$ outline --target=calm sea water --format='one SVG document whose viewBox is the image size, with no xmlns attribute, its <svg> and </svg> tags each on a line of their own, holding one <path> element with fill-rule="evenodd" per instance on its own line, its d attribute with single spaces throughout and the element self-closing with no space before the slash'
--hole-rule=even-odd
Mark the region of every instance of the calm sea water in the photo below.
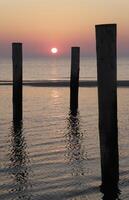
<svg viewBox="0 0 129 200">
<path fill-rule="evenodd" d="M 0 185 L 0 199 L 5 200 L 84 200 L 99 200 L 106 199 L 100 191 L 99 187 L 101 183 L 100 158 L 99 147 L 97 93 L 97 88 L 80 88 L 79 93 L 79 112 L 77 117 L 72 117 L 69 113 L 69 88 L 43 87 L 23 87 L 24 96 L 23 101 L 23 120 L 22 124 L 18 124 L 12 121 L 12 86 L 0 86 L 1 95 L 0 96 Z M 119 188 L 122 193 L 118 196 L 122 200 L 126 200 L 129 196 L 129 88 L 118 88 L 118 114 L 119 136 L 120 174 Z M 34 80 L 53 79 L 67 79 L 69 76 L 69 60 L 65 60 L 61 60 L 47 61 L 29 60 L 24 63 L 24 79 Z M 82 59 L 81 68 L 83 72 L 81 76 L 82 79 L 96 79 L 95 59 L 90 59 L 86 61 Z M 122 79 L 128 79 L 129 69 L 129 60 L 123 59 L 119 61 L 119 77 Z M 1 70 L 0 79 L 8 80 L 11 79 L 11 63 L 1 61 Z M 117 199 L 112 197 L 112 200 Z"/>
<path fill-rule="evenodd" d="M 57 58 L 53 57 L 53 58 L 28 59 L 24 59 L 23 68 L 23 76 L 24 80 L 50 80 L 54 79 L 59 80 L 68 80 L 70 76 L 70 58 Z M 83 58 L 82 56 L 80 66 L 80 79 L 85 80 L 96 80 L 97 78 L 96 73 L 97 75 L 96 63 L 96 59 L 91 57 L 92 58 Z M 12 64 L 11 60 L 7 59 L 9 60 L 2 59 L 4 60 L 0 60 L 0 71 L 1 69 L 0 76 L 0 80 L 12 80 Z M 118 79 L 120 80 L 129 79 L 129 59 L 127 58 L 118 58 Z"/>
</svg>

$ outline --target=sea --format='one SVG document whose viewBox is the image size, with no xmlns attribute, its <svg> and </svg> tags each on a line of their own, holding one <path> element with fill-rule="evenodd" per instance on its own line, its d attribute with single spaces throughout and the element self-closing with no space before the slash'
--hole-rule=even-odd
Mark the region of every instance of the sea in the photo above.
<svg viewBox="0 0 129 200">
<path fill-rule="evenodd" d="M 12 101 L 12 85 L 2 84 L 8 81 L 12 81 L 12 63 L 11 59 L 1 59 L 0 62 L 0 200 L 108 200 L 125 200 L 129 199 L 129 87 L 118 87 L 118 125 L 119 147 L 119 168 L 120 172 L 119 185 L 119 190 L 118 195 L 114 194 L 109 198 L 100 190 L 101 180 L 100 151 L 98 123 L 98 100 L 97 87 L 79 87 L 79 105 L 78 112 L 76 116 L 71 115 L 69 107 L 69 87 L 58 87 L 58 81 L 68 81 L 70 77 L 70 58 L 63 58 L 54 57 L 50 58 L 32 58 L 24 59 L 23 66 L 23 80 L 33 82 L 38 81 L 42 82 L 47 81 L 57 81 L 57 85 L 52 86 L 32 85 L 23 85 L 23 121 L 17 126 L 13 120 Z M 80 64 L 80 80 L 97 80 L 97 75 L 96 58 L 92 57 L 82 58 Z M 117 67 L 117 74 L 118 80 L 129 80 L 129 58 L 118 58 Z"/>
</svg>

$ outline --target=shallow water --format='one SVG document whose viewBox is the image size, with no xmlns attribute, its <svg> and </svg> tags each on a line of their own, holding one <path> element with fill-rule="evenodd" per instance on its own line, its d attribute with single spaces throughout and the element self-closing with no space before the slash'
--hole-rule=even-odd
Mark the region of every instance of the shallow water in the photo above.
<svg viewBox="0 0 129 200">
<path fill-rule="evenodd" d="M 1 86 L 0 111 L 0 124 L 1 128 L 0 133 L 1 137 L 0 144 L 0 199 L 5 200 L 16 200 L 20 199 L 25 200 L 43 200 L 54 199 L 83 200 L 83 199 L 90 200 L 96 199 L 94 200 L 106 199 L 100 191 L 99 188 L 101 180 L 98 128 L 97 88 L 80 88 L 79 99 L 79 112 L 77 117 L 72 117 L 69 112 L 69 88 L 62 88 L 24 87 L 24 97 L 23 106 L 24 114 L 22 123 L 16 122 L 12 122 L 12 90 L 11 86 Z M 129 193 L 129 141 L 128 137 L 129 127 L 129 90 L 124 88 L 118 89 L 119 133 L 120 172 L 120 177 L 119 188 L 121 193 L 118 197 L 122 200 L 128 199 Z M 112 197 L 111 199 L 117 199 Z"/>
<path fill-rule="evenodd" d="M 39 58 L 35 59 L 32 58 L 28 59 L 24 58 L 23 61 L 23 79 L 26 80 L 54 80 L 69 80 L 70 74 L 70 67 L 71 63 L 70 58 L 57 57 L 54 57 L 50 58 Z M 96 80 L 97 78 L 97 73 L 96 58 L 94 57 L 81 57 L 80 60 L 80 80 Z M 129 78 L 129 58 L 122 57 L 118 57 L 118 74 L 118 80 L 128 80 Z M 12 63 L 11 58 L 9 59 L 1 59 L 0 62 L 0 67 L 1 71 L 0 76 L 0 80 L 12 80 Z"/>
</svg>

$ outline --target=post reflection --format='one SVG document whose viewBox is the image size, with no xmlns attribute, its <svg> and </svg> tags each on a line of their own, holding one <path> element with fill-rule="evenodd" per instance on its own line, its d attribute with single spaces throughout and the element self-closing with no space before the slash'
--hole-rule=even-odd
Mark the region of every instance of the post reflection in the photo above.
<svg viewBox="0 0 129 200">
<path fill-rule="evenodd" d="M 12 195 L 15 196 L 16 199 L 25 200 L 30 200 L 31 198 L 30 194 L 29 193 L 29 189 L 30 185 L 28 177 L 28 159 L 26 151 L 26 145 L 25 140 L 23 134 L 23 128 L 22 121 L 19 121 L 15 120 L 14 119 L 11 133 L 12 139 L 11 150 L 10 161 L 11 159 L 11 164 L 10 169 L 11 167 L 11 173 L 13 178 L 13 182 Z"/>
<path fill-rule="evenodd" d="M 118 185 L 113 186 L 113 184 L 110 188 L 106 188 L 103 192 L 103 190 L 100 191 L 103 193 L 103 197 L 102 200 L 110 200 L 108 199 L 113 200 L 120 200 L 119 195 L 120 195 L 120 191 L 118 187 Z"/>
<path fill-rule="evenodd" d="M 84 175 L 82 162 L 83 160 L 83 151 L 81 145 L 82 139 L 82 135 L 80 131 L 79 117 L 79 113 L 77 113 L 73 115 L 73 112 L 70 112 L 69 115 L 67 122 L 67 136 L 67 155 L 69 162 L 72 168 L 72 175 L 76 176 L 80 175 Z"/>
<path fill-rule="evenodd" d="M 101 154 L 103 157 L 104 159 L 101 158 L 101 162 L 102 168 L 101 173 L 103 174 L 101 175 L 102 183 L 100 189 L 100 190 L 103 194 L 103 196 L 102 200 L 117 200 L 119 199 L 120 191 L 118 186 L 119 182 L 119 160 L 118 153 L 116 153 L 118 148 L 118 145 L 116 149 L 114 148 L 111 154 L 111 151 L 110 153 L 110 157 L 104 157 L 105 156 L 107 155 L 107 151 L 108 151 L 105 146 L 101 146 Z M 110 174 L 110 176 L 106 175 L 109 174 Z"/>
</svg>

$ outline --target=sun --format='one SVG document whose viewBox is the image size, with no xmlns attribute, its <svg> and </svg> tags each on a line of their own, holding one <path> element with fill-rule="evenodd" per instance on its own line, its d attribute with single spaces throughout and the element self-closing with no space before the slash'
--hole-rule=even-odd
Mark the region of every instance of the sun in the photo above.
<svg viewBox="0 0 129 200">
<path fill-rule="evenodd" d="M 52 47 L 54 48 L 51 48 L 51 53 L 53 54 L 57 54 L 58 53 L 58 49 L 56 47 Z"/>
</svg>

